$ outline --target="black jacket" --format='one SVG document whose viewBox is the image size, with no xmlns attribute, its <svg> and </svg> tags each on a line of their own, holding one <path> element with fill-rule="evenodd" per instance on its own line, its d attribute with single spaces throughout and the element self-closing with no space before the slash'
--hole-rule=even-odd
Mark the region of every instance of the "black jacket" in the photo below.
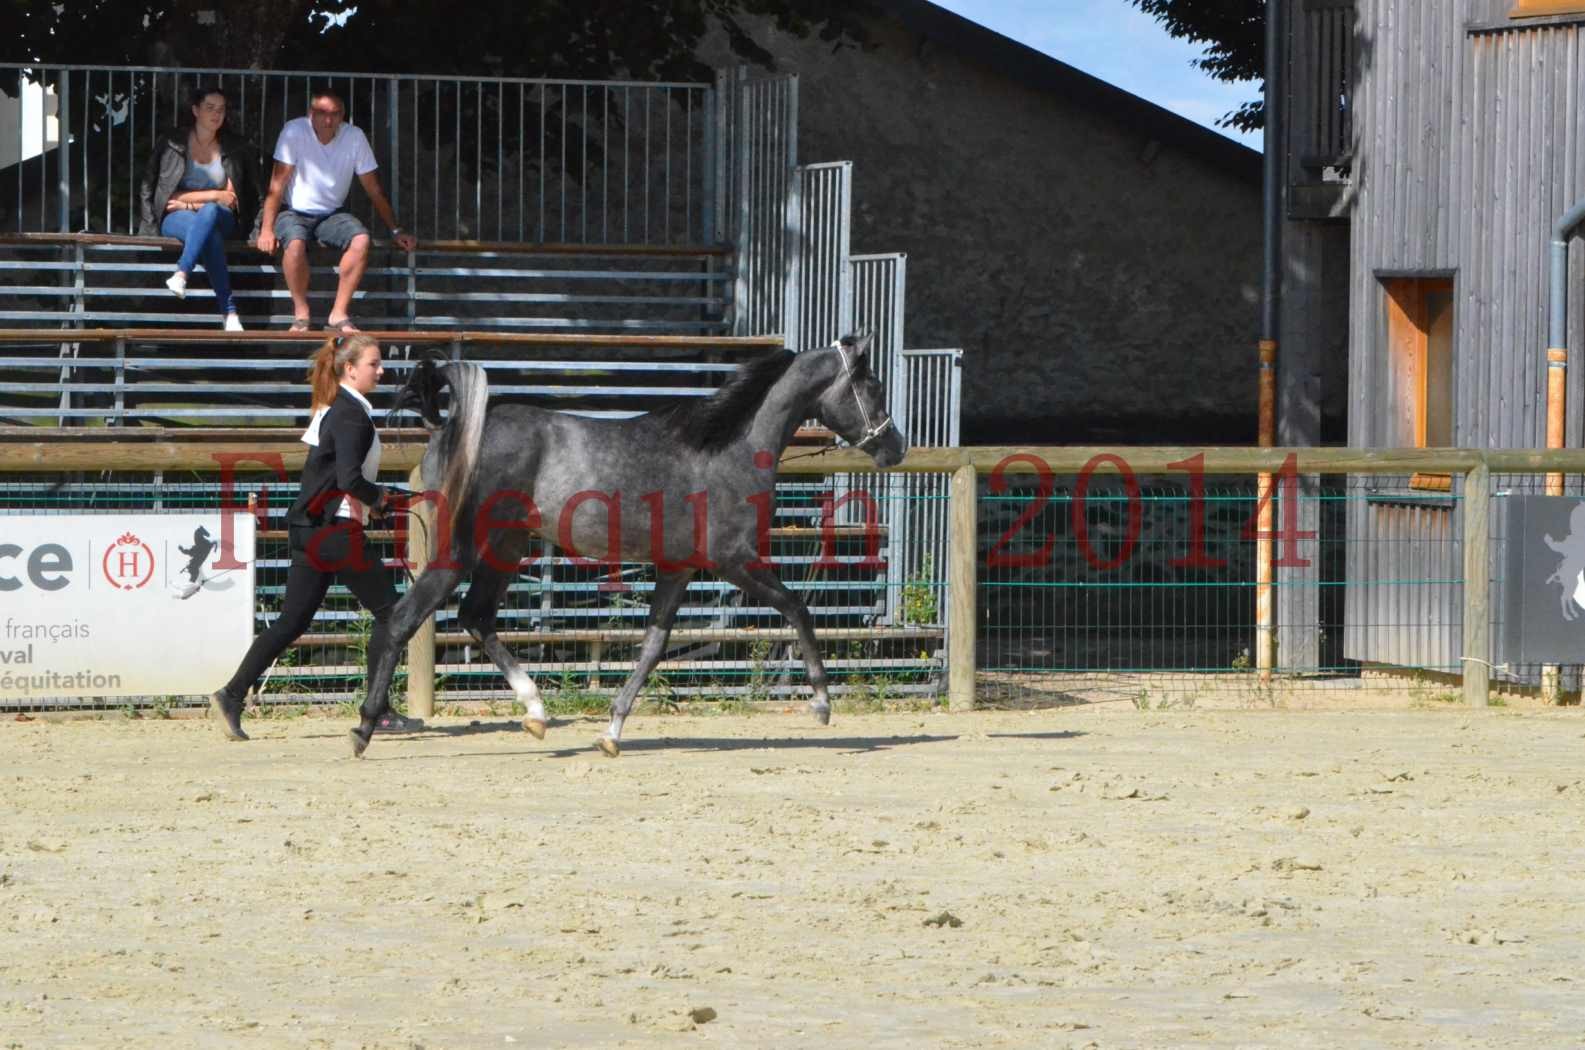
<svg viewBox="0 0 1585 1050">
<path fill-rule="evenodd" d="M 361 468 L 375 438 L 374 424 L 363 408 L 345 388 L 338 388 L 337 395 L 319 426 L 319 445 L 311 447 L 302 472 L 300 492 L 288 515 L 288 525 L 317 526 L 331 522 L 343 497 L 349 494 L 371 509 L 379 502 L 383 489 L 364 478 Z"/>
<path fill-rule="evenodd" d="M 167 203 L 175 193 L 186 170 L 190 127 L 177 127 L 158 138 L 148 160 L 140 187 L 140 236 L 159 236 Z M 257 238 L 261 216 L 258 193 L 260 156 L 258 149 L 247 140 L 222 130 L 219 143 L 223 168 L 238 197 L 238 229 L 251 241 Z"/>
</svg>

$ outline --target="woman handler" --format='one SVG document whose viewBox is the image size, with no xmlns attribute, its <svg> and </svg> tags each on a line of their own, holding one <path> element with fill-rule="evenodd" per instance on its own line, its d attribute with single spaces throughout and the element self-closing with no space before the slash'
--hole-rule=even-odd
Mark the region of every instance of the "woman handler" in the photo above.
<svg viewBox="0 0 1585 1050">
<path fill-rule="evenodd" d="M 248 740 L 240 724 L 245 698 L 275 659 L 307 629 L 333 581 L 339 580 L 374 617 L 376 631 L 381 630 L 397 598 L 392 575 L 371 551 L 363 529 L 371 514 L 385 511 L 391 495 L 375 483 L 382 453 L 368 399 L 383 375 L 380 346 L 372 336 L 360 334 L 325 341 L 311 358 L 312 418 L 301 439 L 311 447 L 302 471 L 300 492 L 288 515 L 290 562 L 282 608 L 275 622 L 255 639 L 231 680 L 211 696 L 211 707 L 223 718 L 225 735 L 232 740 Z M 422 724 L 387 709 L 377 722 L 382 729 L 409 729 Z"/>
</svg>

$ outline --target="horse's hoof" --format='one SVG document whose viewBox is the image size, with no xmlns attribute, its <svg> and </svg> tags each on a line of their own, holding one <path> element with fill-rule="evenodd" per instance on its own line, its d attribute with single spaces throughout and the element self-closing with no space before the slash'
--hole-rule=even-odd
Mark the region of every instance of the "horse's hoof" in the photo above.
<svg viewBox="0 0 1585 1050">
<path fill-rule="evenodd" d="M 547 727 L 545 721 L 538 719 L 524 718 L 522 725 L 523 729 L 539 740 L 543 740 L 546 735 Z"/>
<path fill-rule="evenodd" d="M 608 737 L 601 736 L 597 741 L 597 745 L 600 751 L 610 758 L 615 758 L 619 756 L 621 750 L 618 742 Z"/>
<path fill-rule="evenodd" d="M 221 732 L 228 740 L 237 741 L 246 741 L 250 738 L 243 730 L 240 723 L 241 711 L 241 704 L 235 712 L 229 710 L 222 698 L 221 693 L 217 692 L 210 695 L 210 708 L 221 720 Z"/>
<path fill-rule="evenodd" d="M 817 707 L 811 706 L 811 712 L 820 726 L 829 726 L 831 715 L 831 709 L 828 707 Z"/>
<path fill-rule="evenodd" d="M 357 729 L 349 729 L 349 739 L 352 749 L 352 756 L 356 759 L 360 759 L 364 757 L 364 753 L 370 741 L 361 736 Z"/>
</svg>

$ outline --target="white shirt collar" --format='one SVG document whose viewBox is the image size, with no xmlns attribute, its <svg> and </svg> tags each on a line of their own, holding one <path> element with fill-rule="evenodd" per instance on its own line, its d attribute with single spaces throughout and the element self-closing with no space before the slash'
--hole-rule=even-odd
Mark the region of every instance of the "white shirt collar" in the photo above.
<svg viewBox="0 0 1585 1050">
<path fill-rule="evenodd" d="M 300 439 L 305 444 L 317 447 L 319 443 L 319 435 L 321 422 L 331 407 L 327 405 L 320 408 L 315 412 Z M 340 389 L 345 391 L 360 404 L 372 421 L 372 407 L 368 400 L 358 391 L 345 383 L 340 383 Z"/>
<path fill-rule="evenodd" d="M 363 408 L 372 420 L 372 406 L 368 400 L 361 393 L 351 386 L 344 382 L 341 382 L 340 387 L 352 396 Z"/>
</svg>

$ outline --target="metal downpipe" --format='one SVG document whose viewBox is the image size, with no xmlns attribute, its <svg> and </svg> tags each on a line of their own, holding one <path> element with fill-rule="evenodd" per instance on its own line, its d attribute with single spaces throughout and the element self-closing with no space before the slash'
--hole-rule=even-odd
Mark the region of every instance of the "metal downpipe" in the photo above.
<svg viewBox="0 0 1585 1050">
<path fill-rule="evenodd" d="M 1259 443 L 1263 448 L 1276 446 L 1276 366 L 1281 316 L 1284 143 L 1284 120 L 1286 103 L 1284 53 L 1288 0 L 1266 0 L 1263 162 L 1263 197 L 1264 219 L 1262 309 L 1259 355 Z M 1273 477 L 1268 473 L 1258 475 L 1256 563 L 1255 663 L 1262 680 L 1269 679 L 1275 660 L 1273 602 Z"/>
<path fill-rule="evenodd" d="M 1581 200 L 1555 223 L 1549 248 L 1550 287 L 1547 362 L 1548 367 L 1546 436 L 1548 448 L 1563 448 L 1565 439 L 1566 407 L 1567 341 L 1568 248 L 1573 231 L 1585 221 L 1585 200 Z M 1561 473 L 1550 473 L 1546 476 L 1545 491 L 1548 495 L 1563 495 L 1563 477 Z"/>
<path fill-rule="evenodd" d="M 1547 364 L 1546 448 L 1561 449 L 1565 444 L 1568 348 L 1567 321 L 1568 247 L 1573 230 L 1585 220 L 1585 200 L 1581 200 L 1555 223 L 1549 246 L 1549 304 Z M 1549 703 L 1557 703 L 1561 693 L 1560 666 L 1551 664 L 1542 666 L 1541 689 L 1543 699 Z M 1562 496 L 1564 492 L 1564 475 L 1558 471 L 1545 474 L 1544 493 L 1549 496 Z"/>
</svg>

